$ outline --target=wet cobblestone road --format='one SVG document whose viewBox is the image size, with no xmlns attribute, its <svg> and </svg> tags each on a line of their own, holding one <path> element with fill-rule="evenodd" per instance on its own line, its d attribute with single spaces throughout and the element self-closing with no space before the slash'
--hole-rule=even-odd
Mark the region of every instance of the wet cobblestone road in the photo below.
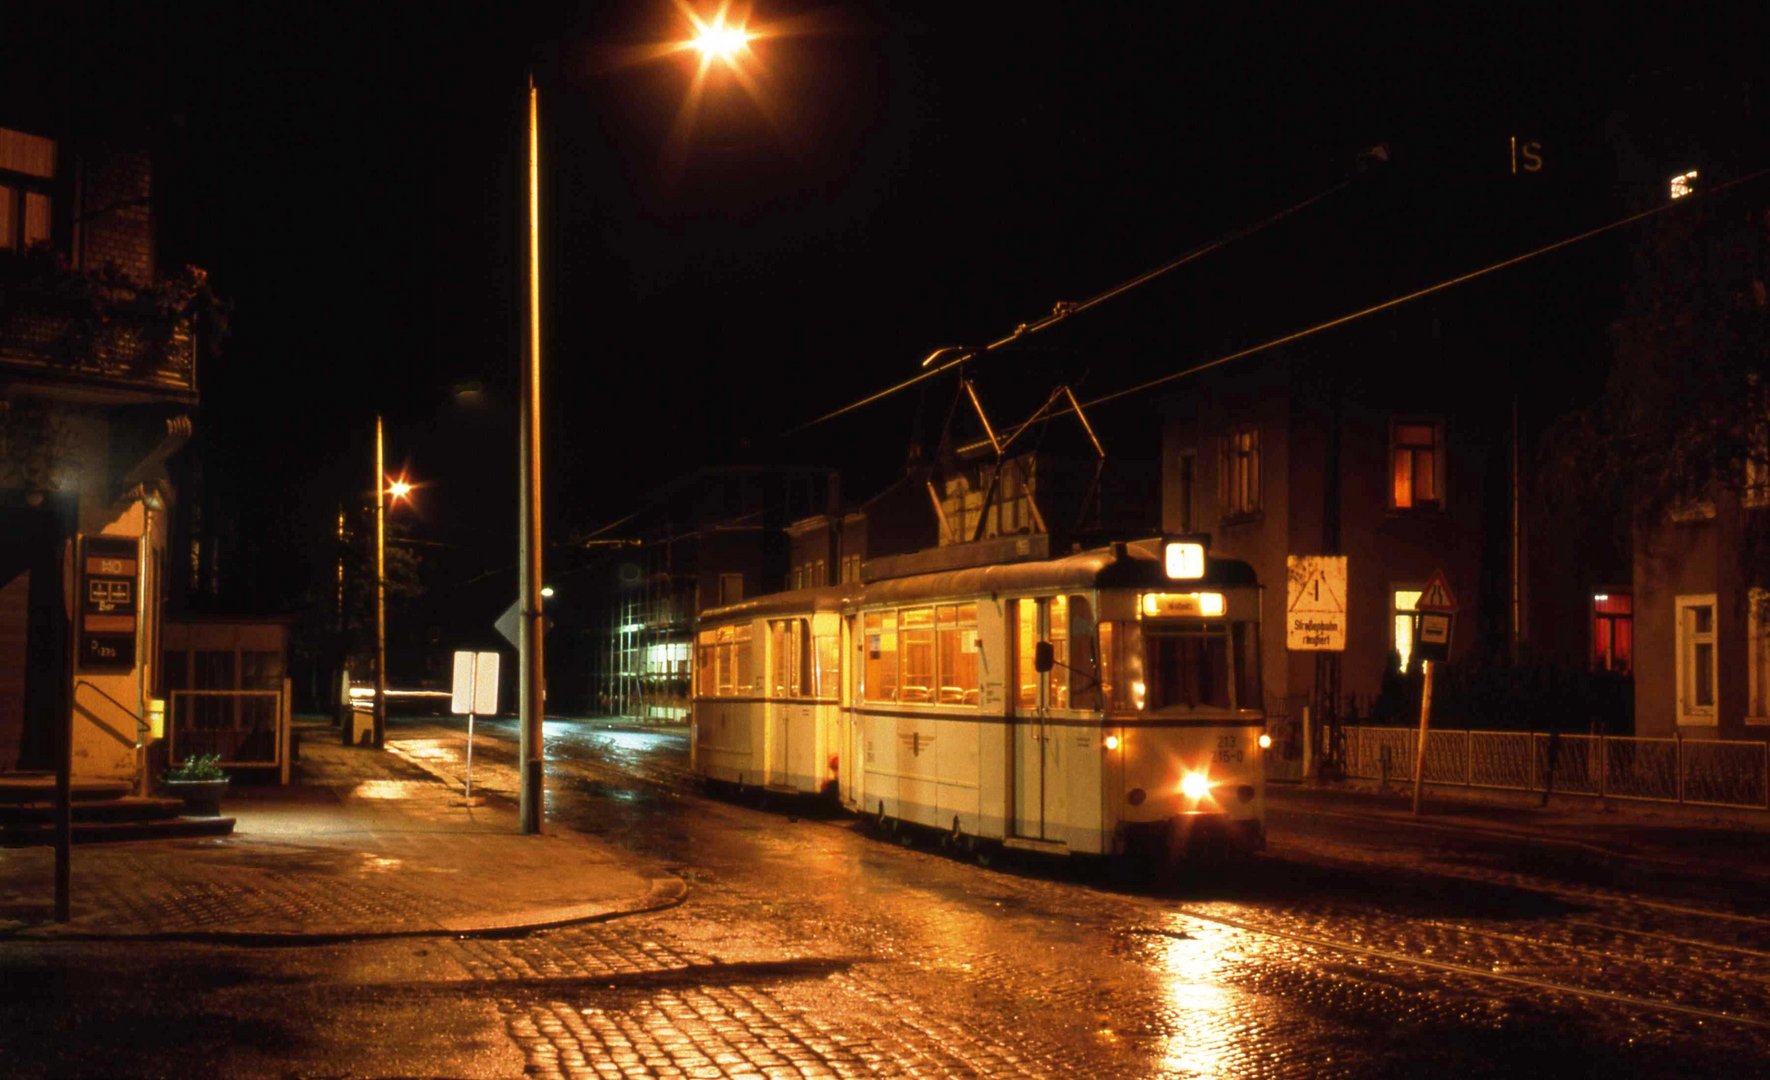
<svg viewBox="0 0 1770 1080">
<path fill-rule="evenodd" d="M 692 883 L 689 901 L 670 911 L 507 941 L 454 942 L 460 965 L 495 1001 L 531 1076 L 1056 1076 L 1753 1075 L 1770 1056 L 1770 931 L 1761 883 L 1744 867 L 1737 892 L 1613 850 L 1551 849 L 1522 837 L 1416 830 L 1356 818 L 1275 814 L 1269 854 L 1174 885 L 1122 884 L 1095 869 L 1040 862 L 989 869 L 870 835 L 847 819 L 799 816 L 805 808 L 737 806 L 693 795 L 681 736 L 549 724 L 550 817 L 661 861 Z M 401 749 L 448 767 L 460 735 L 443 725 L 400 731 Z M 510 747 L 496 728 L 476 751 L 476 785 L 511 789 Z"/>
</svg>

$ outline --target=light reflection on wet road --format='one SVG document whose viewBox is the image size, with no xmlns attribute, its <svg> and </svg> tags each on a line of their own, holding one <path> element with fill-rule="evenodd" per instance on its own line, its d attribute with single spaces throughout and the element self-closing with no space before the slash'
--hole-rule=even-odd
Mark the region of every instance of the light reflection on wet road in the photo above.
<svg viewBox="0 0 1770 1080">
<path fill-rule="evenodd" d="M 984 869 L 935 850 L 899 846 L 868 834 L 849 819 L 800 804 L 740 805 L 700 797 L 687 768 L 686 737 L 677 729 L 638 731 L 591 723 L 548 722 L 549 817 L 669 866 L 694 886 L 684 907 L 595 930 L 560 931 L 520 944 L 518 954 L 537 971 L 603 945 L 603 935 L 639 934 L 689 963 L 829 962 L 809 976 L 761 982 L 735 1008 L 790 1036 L 840 1075 L 844 1053 L 875 1074 L 1111 1076 L 1636 1075 L 1747 1075 L 1770 1053 L 1770 920 L 1711 880 L 1681 892 L 1674 872 L 1619 866 L 1616 852 L 1548 848 L 1517 837 L 1409 829 L 1352 815 L 1273 814 L 1271 851 L 1249 863 L 1200 871 L 1177 883 L 1123 882 L 1098 866 L 1035 862 Z M 475 787 L 513 790 L 511 726 L 492 724 L 475 749 Z M 459 731 L 439 724 L 395 727 L 389 739 L 443 761 L 459 757 Z M 638 1031 L 680 1002 L 648 996 L 621 1015 Z M 530 1067 L 543 1074 L 558 1058 L 538 1049 Z M 514 1002 L 513 1032 L 533 1018 Z M 1650 895 L 1629 887 L 1644 880 L 1668 888 Z M 567 1049 L 593 1059 L 581 1037 Z M 548 1010 L 583 1004 L 549 999 Z"/>
</svg>

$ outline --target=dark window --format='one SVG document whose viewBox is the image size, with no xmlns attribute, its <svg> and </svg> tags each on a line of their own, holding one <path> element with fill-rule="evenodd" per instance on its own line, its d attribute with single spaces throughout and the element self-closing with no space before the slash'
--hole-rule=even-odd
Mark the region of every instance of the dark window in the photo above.
<svg viewBox="0 0 1770 1080">
<path fill-rule="evenodd" d="M 1221 478 L 1223 511 L 1225 518 L 1255 514 L 1260 508 L 1260 449 L 1258 428 L 1251 426 L 1237 429 L 1225 439 Z"/>
</svg>

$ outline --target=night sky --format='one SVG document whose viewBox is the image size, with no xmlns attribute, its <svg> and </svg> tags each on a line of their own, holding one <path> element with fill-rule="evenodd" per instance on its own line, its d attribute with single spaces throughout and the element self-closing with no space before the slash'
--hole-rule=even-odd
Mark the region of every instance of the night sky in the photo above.
<svg viewBox="0 0 1770 1080">
<path fill-rule="evenodd" d="M 367 492 L 373 413 L 388 415 L 390 458 L 425 484 L 414 529 L 492 571 L 514 563 L 515 393 L 520 353 L 522 81 L 532 66 L 543 91 L 548 519 L 555 541 L 624 516 L 649 489 L 697 466 L 743 461 L 840 466 L 856 499 L 901 468 L 912 433 L 938 425 L 954 394 L 945 380 L 791 438 L 780 433 L 912 373 L 934 346 L 986 341 L 1314 193 L 1347 174 L 1360 148 L 1388 143 L 1401 159 L 1489 163 L 1509 131 L 1597 131 L 1618 92 L 1653 71 L 1742 61 L 1763 39 L 1733 12 L 1558 10 L 1522 17 L 1445 5 L 1306 11 L 1245 5 L 766 3 L 749 20 L 763 32 L 747 62 L 761 99 L 716 69 L 690 126 L 679 119 L 694 60 L 633 61 L 648 44 L 682 37 L 688 24 L 668 0 L 609 3 L 164 3 L 41 6 L 9 48 L 74 51 L 64 77 L 71 96 L 126 106 L 158 147 L 162 263 L 198 262 L 234 307 L 232 340 L 203 374 L 202 428 L 210 482 L 236 499 L 265 597 L 293 603 L 338 501 Z M 1089 320 L 1099 324 L 991 359 L 976 372 L 984 395 L 1010 415 L 1062 378 L 1099 394 L 1203 359 L 1223 343 L 1291 329 L 1317 317 L 1308 281 L 1356 279 L 1380 258 L 1304 250 L 1282 235 L 1228 250 Z M 1146 446 L 1150 425 L 1132 409 L 1099 418 L 1110 444 Z M 1484 257 L 1479 221 L 1446 233 L 1447 265 Z M 1174 329 L 1128 348 L 1109 331 L 1116 317 Z M 1597 221 L 1542 222 L 1545 239 Z"/>
</svg>

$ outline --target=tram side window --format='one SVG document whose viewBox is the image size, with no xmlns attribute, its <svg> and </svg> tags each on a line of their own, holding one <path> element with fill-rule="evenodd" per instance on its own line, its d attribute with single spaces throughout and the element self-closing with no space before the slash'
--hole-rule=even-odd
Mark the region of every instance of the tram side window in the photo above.
<svg viewBox="0 0 1770 1080">
<path fill-rule="evenodd" d="M 862 647 L 864 651 L 863 672 L 863 700 L 871 702 L 894 702 L 898 700 L 897 692 L 898 642 L 896 612 L 875 612 L 864 615 Z"/>
<path fill-rule="evenodd" d="M 1046 677 L 1049 683 L 1047 699 L 1049 707 L 1063 709 L 1070 707 L 1070 630 L 1068 618 L 1069 598 L 1064 596 L 1056 596 L 1045 602 L 1049 606 L 1047 639 L 1052 644 L 1054 665 Z"/>
<path fill-rule="evenodd" d="M 698 695 L 705 697 L 714 695 L 716 691 L 715 662 L 717 635 L 714 630 L 705 630 L 698 634 L 695 675 Z"/>
<path fill-rule="evenodd" d="M 1136 622 L 1102 622 L 1099 627 L 1101 654 L 1102 695 L 1112 709 L 1141 710 L 1146 706 L 1147 691 L 1143 647 L 1142 628 Z"/>
<path fill-rule="evenodd" d="M 805 620 L 801 619 L 773 620 L 769 623 L 771 650 L 770 665 L 772 694 L 777 697 L 801 697 L 810 694 L 809 637 Z"/>
<path fill-rule="evenodd" d="M 732 666 L 734 670 L 731 693 L 740 695 L 750 691 L 754 683 L 751 638 L 751 628 L 747 625 L 735 627 L 732 651 Z"/>
<path fill-rule="evenodd" d="M 980 685 L 977 650 L 976 603 L 958 605 L 942 605 L 937 610 L 937 642 L 939 685 L 939 703 L 949 705 L 974 705 L 978 703 Z"/>
<path fill-rule="evenodd" d="M 813 638 L 816 666 L 814 672 L 813 694 L 818 697 L 833 698 L 840 696 L 839 638 L 832 635 L 818 635 Z"/>
<path fill-rule="evenodd" d="M 1068 647 L 1070 668 L 1055 671 L 1054 676 L 1067 683 L 1067 707 L 1082 709 L 1099 709 L 1101 700 L 1096 679 L 1096 659 L 1094 655 L 1094 628 L 1092 607 L 1087 597 L 1077 595 L 1068 597 Z M 1057 622 L 1057 613 L 1055 607 L 1052 616 L 1054 629 Z"/>
<path fill-rule="evenodd" d="M 934 613 L 932 608 L 911 608 L 899 612 L 901 677 L 898 700 L 905 702 L 930 702 L 934 700 L 935 676 L 935 638 Z"/>
<path fill-rule="evenodd" d="M 1015 644 L 1016 706 L 1021 709 L 1035 709 L 1038 705 L 1038 675 L 1035 665 L 1035 651 L 1038 640 L 1037 603 L 1030 599 L 1014 601 Z"/>
</svg>

